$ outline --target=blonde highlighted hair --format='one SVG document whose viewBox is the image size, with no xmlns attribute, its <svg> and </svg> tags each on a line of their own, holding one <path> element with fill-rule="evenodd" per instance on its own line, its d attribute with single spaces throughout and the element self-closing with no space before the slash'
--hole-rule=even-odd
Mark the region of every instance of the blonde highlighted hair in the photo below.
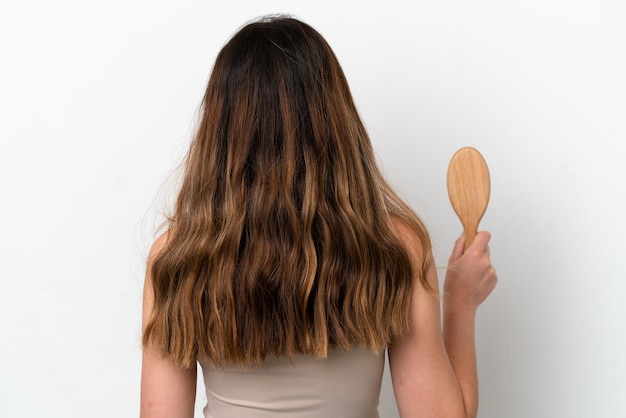
<svg viewBox="0 0 626 418">
<path fill-rule="evenodd" d="M 292 356 L 299 352 L 323 358 L 331 347 L 347 350 L 358 346 L 381 352 L 394 337 L 407 333 L 410 297 L 414 276 L 428 289 L 425 274 L 429 260 L 425 256 L 422 265 L 412 266 L 406 249 L 392 229 L 392 216 L 410 227 L 420 239 L 423 254 L 429 254 L 430 242 L 426 229 L 414 212 L 392 191 L 377 168 L 369 137 L 357 113 L 347 82 L 336 57 L 322 36 L 309 25 L 288 17 L 270 17 L 246 25 L 235 34 L 217 56 L 203 101 L 201 122 L 186 159 L 184 177 L 172 216 L 168 222 L 168 239 L 151 266 L 155 305 L 144 331 L 143 344 L 153 343 L 165 357 L 186 368 L 200 358 L 216 366 L 228 364 L 254 365 L 271 356 Z"/>
</svg>

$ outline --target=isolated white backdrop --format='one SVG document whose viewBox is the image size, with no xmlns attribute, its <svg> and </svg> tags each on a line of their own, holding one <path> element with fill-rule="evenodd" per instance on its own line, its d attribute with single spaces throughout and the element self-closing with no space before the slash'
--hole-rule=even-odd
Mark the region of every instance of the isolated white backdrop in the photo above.
<svg viewBox="0 0 626 418">
<path fill-rule="evenodd" d="M 316 27 L 328 40 L 341 61 L 384 170 L 391 181 L 424 218 L 433 235 L 437 264 L 444 265 L 460 226 L 448 204 L 444 181 L 448 160 L 456 149 L 469 144 L 483 151 L 492 173 L 492 199 L 482 227 L 493 231 L 492 254 L 500 276 L 498 289 L 479 311 L 478 340 L 482 418 L 626 417 L 626 302 L 626 167 L 625 163 L 626 109 L 625 6 L 619 0 L 435 1 L 228 1 L 23 1 L 0 4 L 0 417 L 124 417 L 138 415 L 140 360 L 139 337 L 140 306 L 145 256 L 169 192 L 162 186 L 185 152 L 209 70 L 219 48 L 241 24 L 261 14 L 291 12 Z M 389 381 L 385 380 L 380 411 L 383 418 L 397 416 Z"/>
</svg>

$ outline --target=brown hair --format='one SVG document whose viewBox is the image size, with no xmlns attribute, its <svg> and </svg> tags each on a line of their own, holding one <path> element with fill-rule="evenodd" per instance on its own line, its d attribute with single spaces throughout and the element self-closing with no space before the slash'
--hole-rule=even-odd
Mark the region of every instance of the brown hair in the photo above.
<svg viewBox="0 0 626 418">
<path fill-rule="evenodd" d="M 426 256 L 421 266 L 412 266 L 406 249 L 392 231 L 391 218 L 396 216 L 419 236 L 424 254 L 429 254 L 430 242 L 426 229 L 411 209 L 392 191 L 377 168 L 369 138 L 355 108 L 347 82 L 336 57 L 322 36 L 309 25 L 288 17 L 270 17 L 244 26 L 223 48 L 217 57 L 204 97 L 199 128 L 187 156 L 184 177 L 173 214 L 168 221 L 168 240 L 151 267 L 155 304 L 143 336 L 144 345 L 152 341 L 162 354 L 182 366 L 190 366 L 199 358 L 218 366 L 233 363 L 245 365 L 257 364 L 270 355 L 291 357 L 298 352 L 324 358 L 329 348 L 349 349 L 357 345 L 381 352 L 394 337 L 407 333 L 410 298 L 414 268 L 423 286 L 434 291 L 425 280 Z"/>
</svg>

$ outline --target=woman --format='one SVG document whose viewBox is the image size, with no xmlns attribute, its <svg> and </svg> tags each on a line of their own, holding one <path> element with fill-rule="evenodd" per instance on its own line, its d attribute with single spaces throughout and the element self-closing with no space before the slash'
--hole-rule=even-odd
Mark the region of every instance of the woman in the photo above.
<svg viewBox="0 0 626 418">
<path fill-rule="evenodd" d="M 204 411 L 206 417 L 376 417 L 385 349 L 388 353 L 396 400 L 402 417 L 473 417 L 477 409 L 477 386 L 474 341 L 474 320 L 477 307 L 495 287 L 496 276 L 488 255 L 489 233 L 480 233 L 464 254 L 462 239 L 455 244 L 444 284 L 442 330 L 437 280 L 428 234 L 421 221 L 387 184 L 377 169 L 370 141 L 354 105 L 346 79 L 333 52 L 319 33 L 305 23 L 286 17 L 271 17 L 246 25 L 224 46 L 217 58 L 204 96 L 201 122 L 187 157 L 185 176 L 167 232 L 155 242 L 149 256 L 145 285 L 141 417 L 193 417 L 197 362 L 202 366 L 209 401 Z"/>
</svg>

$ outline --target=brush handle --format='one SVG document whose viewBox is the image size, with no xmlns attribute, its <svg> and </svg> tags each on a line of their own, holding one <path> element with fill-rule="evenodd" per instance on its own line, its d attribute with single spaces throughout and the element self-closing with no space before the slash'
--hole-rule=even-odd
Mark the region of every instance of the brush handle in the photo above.
<svg viewBox="0 0 626 418">
<path fill-rule="evenodd" d="M 477 234 L 478 227 L 478 223 L 474 223 L 473 225 L 464 225 L 464 251 L 466 251 L 470 245 L 471 245 Z"/>
</svg>

